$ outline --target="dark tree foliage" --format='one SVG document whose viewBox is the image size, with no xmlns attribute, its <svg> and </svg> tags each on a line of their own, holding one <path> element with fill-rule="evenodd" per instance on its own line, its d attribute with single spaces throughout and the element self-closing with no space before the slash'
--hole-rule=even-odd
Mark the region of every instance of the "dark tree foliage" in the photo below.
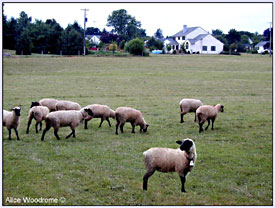
<svg viewBox="0 0 275 208">
<path fill-rule="evenodd" d="M 154 33 L 155 38 L 160 39 L 162 39 L 164 37 L 163 34 L 162 30 L 160 28 L 158 29 L 157 30 L 155 34 Z"/>
<path fill-rule="evenodd" d="M 62 53 L 65 55 L 76 55 L 79 53 L 83 53 L 83 37 L 81 33 L 75 29 L 72 25 L 68 25 L 68 26 L 62 34 Z"/>
<path fill-rule="evenodd" d="M 127 51 L 131 54 L 136 55 L 142 55 L 145 49 L 144 48 L 144 44 L 143 40 L 139 39 L 140 38 L 136 38 L 132 40 L 127 43 L 125 47 L 126 51 Z"/>
<path fill-rule="evenodd" d="M 88 35 L 101 35 L 102 33 L 99 28 L 90 27 L 89 26 L 86 30 L 85 34 Z"/>
<path fill-rule="evenodd" d="M 157 50 L 162 50 L 163 46 L 163 43 L 159 40 L 158 40 L 153 37 L 151 37 L 148 41 L 146 45 L 151 49 L 149 50 L 159 49 Z"/>
</svg>

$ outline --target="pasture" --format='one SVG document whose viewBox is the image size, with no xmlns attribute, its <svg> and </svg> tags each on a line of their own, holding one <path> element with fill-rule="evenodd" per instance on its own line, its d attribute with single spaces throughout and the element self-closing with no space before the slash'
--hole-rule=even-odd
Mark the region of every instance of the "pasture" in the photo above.
<svg viewBox="0 0 275 208">
<path fill-rule="evenodd" d="M 268 56 L 243 54 L 242 56 L 203 55 L 132 57 L 88 57 L 12 56 L 3 58 L 3 108 L 8 109 L 17 105 L 21 106 L 21 120 L 19 131 L 21 141 L 17 141 L 13 131 L 12 140 L 8 141 L 8 131 L 4 126 L 2 139 L 3 145 L 3 204 L 8 205 L 183 205 L 273 205 L 273 187 L 272 160 L 273 156 L 272 127 L 272 59 Z M 76 129 L 76 138 L 64 139 L 72 131 L 67 127 L 59 130 L 60 142 L 55 137 L 52 129 L 46 134 L 44 143 L 40 140 L 42 132 L 36 134 L 33 121 L 28 136 L 26 132 L 28 111 L 32 101 L 36 101 L 47 97 L 76 101 L 83 107 L 93 103 L 107 104 L 114 110 L 120 106 L 129 106 L 141 110 L 149 126 L 147 133 L 140 134 L 137 127 L 135 135 L 131 133 L 131 127 L 129 123 L 124 126 L 124 134 L 115 135 L 115 120 L 110 119 L 112 127 L 108 127 L 106 120 L 99 129 L 100 119 L 92 119 L 86 131 L 83 124 Z M 142 179 L 145 172 L 143 152 L 151 147 L 163 147 L 178 148 L 176 141 L 184 138 L 192 138 L 196 145 L 198 157 L 193 171 L 188 175 L 185 185 L 187 193 L 181 193 L 180 179 L 176 173 L 156 173 L 149 179 L 147 192 L 142 191 Z M 198 98 L 205 104 L 223 103 L 225 112 L 218 115 L 213 131 L 209 129 L 199 134 L 198 124 L 194 122 L 194 112 L 184 116 L 185 123 L 181 124 L 178 103 L 183 98 Z M 7 203 L 7 197 L 21 198 L 25 197 L 38 198 L 63 198 L 56 203 Z"/>
</svg>

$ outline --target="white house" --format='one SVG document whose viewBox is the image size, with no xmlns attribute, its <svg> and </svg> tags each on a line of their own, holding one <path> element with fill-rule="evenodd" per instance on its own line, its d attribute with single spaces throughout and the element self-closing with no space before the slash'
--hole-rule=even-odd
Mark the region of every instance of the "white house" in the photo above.
<svg viewBox="0 0 275 208">
<path fill-rule="evenodd" d="M 206 31 L 200 27 L 192 27 L 188 28 L 185 24 L 182 30 L 177 33 L 174 35 L 172 37 L 175 42 L 172 41 L 167 39 L 164 40 L 164 44 L 167 48 L 167 45 L 171 45 L 172 49 L 173 50 L 177 50 L 177 51 L 181 50 L 181 45 L 184 45 L 185 51 L 188 53 L 192 53 L 213 54 L 218 54 L 223 51 L 223 48 L 224 44 Z"/>
<path fill-rule="evenodd" d="M 259 43 L 255 45 L 255 49 L 259 52 L 257 53 L 262 53 L 266 51 L 270 51 L 269 50 L 266 46 L 268 42 L 269 43 L 268 41 L 263 41 L 259 42 Z"/>
<path fill-rule="evenodd" d="M 86 39 L 90 41 L 91 41 L 97 45 L 102 41 L 100 41 L 101 35 L 86 35 L 85 38 Z"/>
</svg>

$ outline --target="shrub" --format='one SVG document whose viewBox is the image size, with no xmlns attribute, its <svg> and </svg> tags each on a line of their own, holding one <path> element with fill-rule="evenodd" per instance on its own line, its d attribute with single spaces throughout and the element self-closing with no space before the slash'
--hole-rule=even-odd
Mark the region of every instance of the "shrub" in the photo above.
<svg viewBox="0 0 275 208">
<path fill-rule="evenodd" d="M 173 50 L 173 54 L 177 54 L 177 51 L 175 50 Z"/>
<path fill-rule="evenodd" d="M 254 49 L 250 52 L 253 54 L 257 54 L 259 52 L 255 49 Z"/>
<path fill-rule="evenodd" d="M 125 50 L 129 52 L 130 54 L 135 55 L 142 55 L 142 54 L 144 51 L 144 43 L 141 39 L 137 38 L 136 38 L 132 40 L 127 43 L 125 47 Z"/>
</svg>

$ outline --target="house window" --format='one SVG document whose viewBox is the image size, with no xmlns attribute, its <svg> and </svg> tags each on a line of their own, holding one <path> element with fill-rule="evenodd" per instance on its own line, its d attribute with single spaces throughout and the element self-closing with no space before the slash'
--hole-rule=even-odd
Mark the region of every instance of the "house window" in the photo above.
<svg viewBox="0 0 275 208">
<path fill-rule="evenodd" d="M 178 50 L 178 45 L 176 45 L 176 50 Z"/>
<path fill-rule="evenodd" d="M 207 51 L 207 46 L 203 46 L 202 50 L 205 51 Z"/>
<path fill-rule="evenodd" d="M 189 47 L 189 43 L 187 42 L 185 46 L 185 50 L 186 48 L 188 51 Z"/>
<path fill-rule="evenodd" d="M 180 40 L 180 37 L 178 37 L 178 40 Z"/>
<path fill-rule="evenodd" d="M 216 51 L 216 46 L 211 46 L 211 51 Z"/>
<path fill-rule="evenodd" d="M 182 40 L 185 40 L 185 36 L 182 36 Z"/>
</svg>

